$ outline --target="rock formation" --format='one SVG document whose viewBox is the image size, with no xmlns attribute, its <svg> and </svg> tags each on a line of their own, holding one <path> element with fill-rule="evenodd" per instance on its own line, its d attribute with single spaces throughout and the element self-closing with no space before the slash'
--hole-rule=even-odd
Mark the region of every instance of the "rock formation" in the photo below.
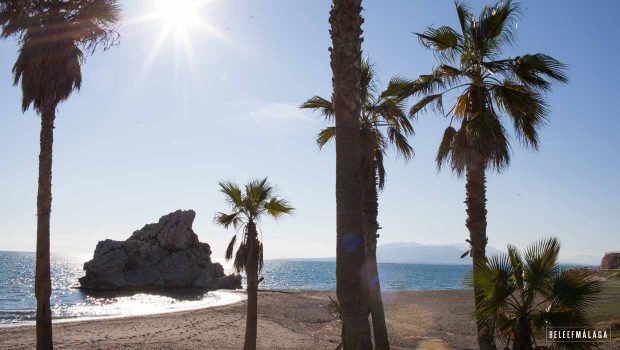
<svg viewBox="0 0 620 350">
<path fill-rule="evenodd" d="M 157 223 L 149 224 L 134 232 L 130 238 L 124 241 L 105 240 L 97 243 L 93 259 L 84 264 L 85 276 L 79 279 L 81 288 L 107 290 L 136 290 L 154 288 L 191 288 L 214 289 L 236 289 L 241 287 L 241 277 L 237 275 L 225 275 L 222 265 L 218 263 L 212 263 L 210 246 L 206 243 L 201 243 L 191 227 L 196 214 L 193 210 L 183 211 L 179 210 L 162 217 Z"/>
<path fill-rule="evenodd" d="M 606 253 L 603 258 L 601 262 L 601 269 L 620 269 L 620 252 L 615 252 L 617 253 Z"/>
</svg>

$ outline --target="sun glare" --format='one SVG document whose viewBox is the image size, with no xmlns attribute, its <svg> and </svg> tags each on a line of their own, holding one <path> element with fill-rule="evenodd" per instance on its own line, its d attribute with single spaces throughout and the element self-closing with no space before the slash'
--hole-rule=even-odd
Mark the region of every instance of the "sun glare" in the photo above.
<svg viewBox="0 0 620 350">
<path fill-rule="evenodd" d="M 187 35 L 187 32 L 193 28 L 200 26 L 201 22 L 200 13 L 202 8 L 205 4 L 205 0 L 157 0 L 156 11 L 156 15 L 164 24 L 168 30 L 172 30 L 182 35 Z"/>
<path fill-rule="evenodd" d="M 161 30 L 147 59 L 143 68 L 143 74 L 145 73 L 156 58 L 165 42 L 170 39 L 179 44 L 183 51 L 185 57 L 193 69 L 194 59 L 194 45 L 200 44 L 206 40 L 214 38 L 228 45 L 234 46 L 229 38 L 220 31 L 212 26 L 208 21 L 208 5 L 217 0 L 155 0 L 150 10 L 146 15 L 135 18 L 135 22 L 146 22 L 157 23 L 161 26 Z"/>
</svg>

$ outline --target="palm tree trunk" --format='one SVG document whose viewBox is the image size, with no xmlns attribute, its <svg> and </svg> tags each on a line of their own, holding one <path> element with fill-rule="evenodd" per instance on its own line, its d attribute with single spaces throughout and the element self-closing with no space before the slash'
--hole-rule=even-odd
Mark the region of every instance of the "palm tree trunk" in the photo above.
<svg viewBox="0 0 620 350">
<path fill-rule="evenodd" d="M 367 273 L 365 269 L 365 248 L 363 230 L 363 209 L 362 186 L 360 170 L 360 151 L 359 120 L 361 109 L 361 37 L 362 33 L 361 0 L 333 0 L 330 18 L 332 43 L 331 54 L 331 65 L 333 73 L 333 100 L 336 123 L 336 191 L 337 213 L 337 257 L 336 261 L 337 297 L 342 309 L 342 343 L 345 350 L 356 349 L 371 349 L 370 326 L 368 320 L 368 290 Z"/>
<path fill-rule="evenodd" d="M 53 134 L 55 114 L 55 105 L 51 104 L 41 113 L 41 122 L 39 168 L 37 202 L 37 238 L 35 284 L 35 294 L 37 301 L 36 321 L 37 349 L 42 350 L 53 349 L 51 312 L 50 305 L 51 288 L 50 265 L 50 222 L 52 195 L 51 191 L 52 177 Z"/>
<path fill-rule="evenodd" d="M 258 280 L 258 252 L 257 231 L 254 223 L 250 222 L 248 225 L 249 236 L 248 234 L 248 249 L 250 251 L 246 268 L 247 278 L 247 294 L 248 300 L 247 305 L 246 328 L 244 346 L 244 350 L 255 350 L 257 341 L 257 302 Z"/>
<path fill-rule="evenodd" d="M 476 273 L 475 267 L 485 262 L 486 258 L 485 251 L 487 242 L 486 231 L 487 221 L 486 217 L 487 213 L 486 206 L 486 185 L 485 164 L 482 159 L 477 159 L 468 162 L 466 172 L 466 195 L 467 215 L 466 226 L 470 232 L 471 249 L 471 253 L 473 261 L 474 273 Z M 494 341 L 493 330 L 490 326 L 481 321 L 477 321 L 478 342 L 481 350 L 495 350 L 496 348 Z M 477 288 L 474 286 L 476 310 L 481 301 L 481 296 Z"/>
<path fill-rule="evenodd" d="M 531 332 L 530 326 L 528 320 L 527 315 L 522 315 L 517 322 L 517 327 L 516 331 L 513 336 L 513 350 L 530 350 L 533 348 Z"/>
<path fill-rule="evenodd" d="M 364 187 L 364 225 L 366 264 L 368 274 L 369 292 L 369 299 L 370 313 L 372 317 L 372 327 L 375 346 L 376 350 L 385 350 L 389 349 L 389 341 L 382 300 L 376 253 L 379 223 L 378 225 L 378 209 L 377 172 L 373 149 L 368 141 L 367 135 L 362 134 L 362 179 Z"/>
</svg>

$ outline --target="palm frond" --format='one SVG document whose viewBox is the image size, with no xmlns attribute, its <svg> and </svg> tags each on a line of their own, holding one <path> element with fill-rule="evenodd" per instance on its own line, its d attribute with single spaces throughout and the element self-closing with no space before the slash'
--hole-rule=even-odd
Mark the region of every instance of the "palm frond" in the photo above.
<svg viewBox="0 0 620 350">
<path fill-rule="evenodd" d="M 260 242 L 258 244 L 258 249 L 257 253 L 258 257 L 258 272 L 262 271 L 264 264 L 264 257 L 263 244 L 264 243 Z"/>
<path fill-rule="evenodd" d="M 244 240 L 239 246 L 235 255 L 235 258 L 233 262 L 233 267 L 235 271 L 239 273 L 245 270 L 248 257 L 249 250 L 248 249 L 247 242 Z"/>
<path fill-rule="evenodd" d="M 527 146 L 537 149 L 539 144 L 538 135 L 538 128 L 544 124 L 549 113 L 548 107 L 540 94 L 524 85 L 517 84 L 506 79 L 502 84 L 494 85 L 491 89 L 497 106 L 509 116 L 513 121 L 515 131 L 518 138 Z"/>
<path fill-rule="evenodd" d="M 409 113 L 409 117 L 416 117 L 417 113 L 425 109 L 430 104 L 433 110 L 443 114 L 443 103 L 442 99 L 443 95 L 441 92 L 440 94 L 428 95 L 423 98 L 415 104 L 411 106 Z"/>
<path fill-rule="evenodd" d="M 232 226 L 233 228 L 237 228 L 239 225 L 243 223 L 243 219 L 239 216 L 242 214 L 238 211 L 231 214 L 228 214 L 220 212 L 216 213 L 214 220 L 215 222 L 216 223 L 224 227 L 224 228 L 228 228 Z"/>
<path fill-rule="evenodd" d="M 371 103 L 373 93 L 376 91 L 376 87 L 375 76 L 376 75 L 374 66 L 368 58 L 364 58 L 361 63 L 361 68 L 360 66 L 361 74 L 361 92 L 360 99 L 362 105 L 367 105 Z"/>
<path fill-rule="evenodd" d="M 334 127 L 328 127 L 322 130 L 321 130 L 317 136 L 316 142 L 320 149 L 321 149 L 328 143 L 332 140 L 334 140 L 336 135 L 336 128 Z"/>
<path fill-rule="evenodd" d="M 40 113 L 47 108 L 52 108 L 69 97 L 73 91 L 80 89 L 82 80 L 81 69 L 85 54 L 93 54 L 98 47 L 105 50 L 117 44 L 120 38 L 116 28 L 120 19 L 120 12 L 117 0 L 80 0 L 59 2 L 41 1 L 5 0 L 0 3 L 0 38 L 16 37 L 21 47 L 13 69 L 15 86 L 21 82 L 22 96 L 22 110 L 26 110 L 31 106 Z"/>
<path fill-rule="evenodd" d="M 323 116 L 329 121 L 333 121 L 334 115 L 334 110 L 332 102 L 325 99 L 319 96 L 314 96 L 305 102 L 299 107 L 302 109 L 310 109 L 314 111 L 320 111 Z"/>
<path fill-rule="evenodd" d="M 584 313 L 592 306 L 597 299 L 596 295 L 602 291 L 602 284 L 596 277 L 587 271 L 575 269 L 571 269 L 561 271 L 553 276 L 550 283 L 549 290 L 544 295 L 551 299 L 553 304 L 563 308 L 569 308 Z"/>
<path fill-rule="evenodd" d="M 236 241 L 237 236 L 235 233 L 232 238 L 227 247 L 225 255 L 225 260 L 229 260 L 232 259 L 233 255 L 234 248 Z"/>
<path fill-rule="evenodd" d="M 282 216 L 286 214 L 293 214 L 294 208 L 289 204 L 287 200 L 275 197 L 274 197 L 264 204 L 264 207 L 269 215 L 276 219 L 278 219 Z"/>
<path fill-rule="evenodd" d="M 524 267 L 524 281 L 526 285 L 526 292 L 530 295 L 537 292 L 544 292 L 549 289 L 548 280 L 558 271 L 559 267 L 557 263 L 560 247 L 559 241 L 555 238 L 545 238 L 533 244 L 526 249 L 524 253 L 524 259 L 526 263 Z"/>
<path fill-rule="evenodd" d="M 492 6 L 485 8 L 482 12 L 479 19 L 479 28 L 481 35 L 485 40 L 485 46 L 487 53 L 492 54 L 498 53 L 500 49 L 504 46 L 513 44 L 516 38 L 515 25 L 521 12 L 520 5 L 509 0 L 500 1 Z"/>
<path fill-rule="evenodd" d="M 548 55 L 539 53 L 532 55 L 528 54 L 517 58 L 510 65 L 511 71 L 517 79 L 529 87 L 544 90 L 548 90 L 552 87 L 549 79 L 564 83 L 568 82 L 568 78 L 565 72 L 567 66 L 561 62 Z"/>
<path fill-rule="evenodd" d="M 262 179 L 256 179 L 251 181 L 245 185 L 245 195 L 249 200 L 252 207 L 251 211 L 256 211 L 263 201 L 267 199 L 271 194 L 274 190 L 272 186 L 268 182 L 268 178 L 266 177 Z"/>
<path fill-rule="evenodd" d="M 487 262 L 483 262 L 474 267 L 473 281 L 480 293 L 481 298 L 481 302 L 478 306 L 476 313 L 478 319 L 488 322 L 493 320 L 498 313 L 499 310 L 506 307 L 506 300 L 515 292 L 516 288 L 513 278 L 513 270 L 510 262 L 510 258 L 503 254 L 490 257 Z"/>
<path fill-rule="evenodd" d="M 242 197 L 242 191 L 238 185 L 231 181 L 225 181 L 219 183 L 220 188 L 220 192 L 225 195 L 225 200 L 234 208 L 243 208 Z"/>
<path fill-rule="evenodd" d="M 407 137 L 398 128 L 394 127 L 388 127 L 388 138 L 393 145 L 398 154 L 402 156 L 407 160 L 408 160 L 414 156 L 414 152 L 413 148 L 409 143 Z"/>
<path fill-rule="evenodd" d="M 469 36 L 469 31 L 470 25 L 469 23 L 473 17 L 473 16 L 468 6 L 462 1 L 455 1 L 455 6 L 459 20 L 460 28 L 461 26 L 462 35 L 465 37 Z"/>
<path fill-rule="evenodd" d="M 421 45 L 434 51 L 434 52 L 440 59 L 452 62 L 460 50 L 463 40 L 462 36 L 449 26 L 442 26 L 437 28 L 431 27 L 427 28 L 423 33 L 414 33 L 417 35 Z"/>
<path fill-rule="evenodd" d="M 508 254 L 513 272 L 514 272 L 514 276 L 516 284 L 518 288 L 523 288 L 524 284 L 523 283 L 523 259 L 519 251 L 516 247 L 512 245 L 508 245 L 507 250 L 508 250 Z"/>
<path fill-rule="evenodd" d="M 455 137 L 457 133 L 456 129 L 450 126 L 444 132 L 439 148 L 437 152 L 436 161 L 438 170 L 441 170 L 442 165 L 450 158 L 450 154 L 452 149 L 452 145 Z"/>
</svg>

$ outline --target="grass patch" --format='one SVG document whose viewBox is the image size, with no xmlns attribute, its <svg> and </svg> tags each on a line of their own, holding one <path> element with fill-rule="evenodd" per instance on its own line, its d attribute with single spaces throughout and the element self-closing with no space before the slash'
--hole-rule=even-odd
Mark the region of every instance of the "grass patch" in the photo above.
<svg viewBox="0 0 620 350">
<path fill-rule="evenodd" d="M 612 341 L 615 343 L 620 343 L 620 278 L 610 278 L 604 284 L 603 289 L 599 297 L 599 301 L 593 306 L 588 315 L 591 322 L 598 326 L 611 326 Z"/>
</svg>

